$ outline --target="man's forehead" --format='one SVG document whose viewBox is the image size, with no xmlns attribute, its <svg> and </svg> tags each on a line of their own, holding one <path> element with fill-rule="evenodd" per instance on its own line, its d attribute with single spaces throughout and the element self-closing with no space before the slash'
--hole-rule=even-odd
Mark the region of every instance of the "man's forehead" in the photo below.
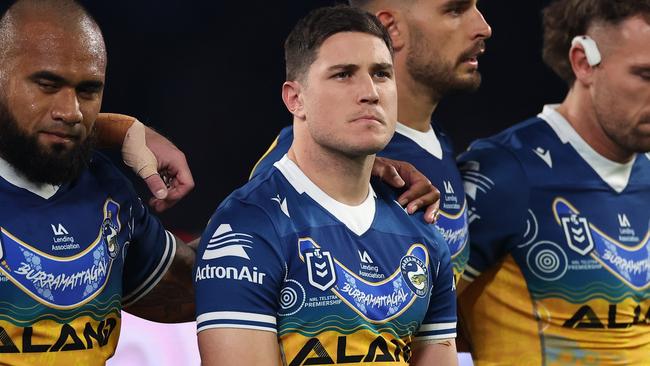
<svg viewBox="0 0 650 366">
<path fill-rule="evenodd" d="M 75 32 L 68 28 L 61 27 L 51 22 L 35 20 L 24 24 L 16 30 L 14 47 L 16 47 L 16 54 L 20 59 L 21 55 L 32 63 L 45 65 L 49 64 L 74 63 L 78 66 L 85 66 L 94 69 L 101 69 L 102 74 L 106 65 L 106 55 L 103 40 L 99 33 L 91 29 L 83 29 L 79 32 Z"/>
<path fill-rule="evenodd" d="M 616 25 L 603 22 L 597 22 L 589 27 L 588 33 L 593 35 L 602 51 L 625 50 L 628 48 L 635 53 L 647 53 L 650 49 L 647 45 L 650 44 L 650 23 L 647 17 L 642 15 L 636 15 L 628 18 Z"/>
<path fill-rule="evenodd" d="M 327 38 L 321 45 L 317 53 L 317 57 L 314 63 L 319 63 L 326 67 L 329 64 L 374 64 L 378 63 L 387 64 L 392 64 L 392 58 L 387 45 L 382 39 L 374 35 L 360 32 L 339 32 Z"/>
</svg>

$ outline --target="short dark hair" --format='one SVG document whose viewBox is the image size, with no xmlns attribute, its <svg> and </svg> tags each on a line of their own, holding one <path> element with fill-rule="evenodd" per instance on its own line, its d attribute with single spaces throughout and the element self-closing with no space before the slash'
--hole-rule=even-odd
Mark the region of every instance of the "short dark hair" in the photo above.
<svg viewBox="0 0 650 366">
<path fill-rule="evenodd" d="M 556 0 L 543 10 L 543 22 L 544 34 L 543 57 L 545 63 L 559 76 L 570 85 L 576 80 L 568 56 L 572 40 L 575 36 L 585 34 L 591 25 L 598 21 L 615 26 L 630 17 L 641 14 L 650 23 L 650 0 Z"/>
<path fill-rule="evenodd" d="M 316 59 L 318 50 L 322 43 L 332 35 L 342 32 L 359 32 L 369 34 L 377 37 L 384 41 L 392 57 L 393 53 L 392 43 L 388 32 L 374 15 L 363 10 L 345 5 L 319 8 L 312 11 L 303 18 L 299 20 L 285 41 L 286 80 L 297 80 L 304 76 L 309 67 Z"/>
</svg>

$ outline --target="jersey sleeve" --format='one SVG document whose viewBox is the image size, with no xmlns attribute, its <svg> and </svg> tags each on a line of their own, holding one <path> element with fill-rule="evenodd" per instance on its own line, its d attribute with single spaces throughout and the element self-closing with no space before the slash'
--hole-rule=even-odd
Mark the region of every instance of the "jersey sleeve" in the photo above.
<svg viewBox="0 0 650 366">
<path fill-rule="evenodd" d="M 433 283 L 429 305 L 426 315 L 415 338 L 415 342 L 433 343 L 444 340 L 453 339 L 456 337 L 456 325 L 457 321 L 456 308 L 456 289 L 449 249 L 446 243 L 440 234 L 434 233 L 437 237 L 439 262 L 435 265 L 430 266 L 432 272 Z"/>
<path fill-rule="evenodd" d="M 274 163 L 278 161 L 287 153 L 293 142 L 293 129 L 291 125 L 287 127 L 283 128 L 279 134 L 262 157 L 261 157 L 253 168 L 249 177 L 249 180 L 264 172 L 268 171 L 272 167 Z"/>
<path fill-rule="evenodd" d="M 136 302 L 157 285 L 169 268 L 175 255 L 176 249 L 176 241 L 174 235 L 165 230 L 159 220 L 148 211 L 133 191 L 133 197 L 131 205 L 131 219 L 128 225 L 133 234 L 127 248 L 123 276 L 123 306 L 126 307 Z"/>
<path fill-rule="evenodd" d="M 277 332 L 276 316 L 278 309 L 280 288 L 286 271 L 286 264 L 280 251 L 279 238 L 269 217 L 260 208 L 229 198 L 214 214 L 202 236 L 197 253 L 197 261 L 193 272 L 194 277 L 197 319 L 197 332 L 213 328 L 238 328 Z"/>
<path fill-rule="evenodd" d="M 502 259 L 512 247 L 520 242 L 526 226 L 529 189 L 528 180 L 519 160 L 508 150 L 491 142 L 479 141 L 471 146 L 469 150 L 461 155 L 458 159 L 469 208 L 468 212 L 470 248 L 469 260 L 462 277 L 471 282 L 485 270 Z"/>
</svg>

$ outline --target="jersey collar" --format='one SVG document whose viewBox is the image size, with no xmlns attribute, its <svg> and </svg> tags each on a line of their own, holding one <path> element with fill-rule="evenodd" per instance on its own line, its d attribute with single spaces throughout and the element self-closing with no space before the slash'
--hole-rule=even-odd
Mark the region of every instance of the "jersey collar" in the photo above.
<svg viewBox="0 0 650 366">
<path fill-rule="evenodd" d="M 441 145 L 431 125 L 427 132 L 422 132 L 409 127 L 397 121 L 395 132 L 400 134 L 408 138 L 435 157 L 440 160 L 442 159 L 443 153 Z"/>
<path fill-rule="evenodd" d="M 630 162 L 623 164 L 609 160 L 598 153 L 580 136 L 566 119 L 556 110 L 559 104 L 553 104 L 551 105 L 546 105 L 538 117 L 546 121 L 555 132 L 564 144 L 569 143 L 578 153 L 607 184 L 618 193 L 622 192 L 628 184 L 633 166 L 636 159 L 636 155 Z"/>
<path fill-rule="evenodd" d="M 60 186 L 43 183 L 36 183 L 29 180 L 5 160 L 0 157 L 0 176 L 9 183 L 19 188 L 24 189 L 45 199 L 48 199 L 55 195 L 58 190 L 59 190 Z"/>
<path fill-rule="evenodd" d="M 357 235 L 361 236 L 370 228 L 374 219 L 376 208 L 375 199 L 376 195 L 370 184 L 368 196 L 360 205 L 352 206 L 342 203 L 329 196 L 307 177 L 293 161 L 285 154 L 282 159 L 273 164 L 279 170 L 292 186 L 299 194 L 305 193 Z"/>
</svg>

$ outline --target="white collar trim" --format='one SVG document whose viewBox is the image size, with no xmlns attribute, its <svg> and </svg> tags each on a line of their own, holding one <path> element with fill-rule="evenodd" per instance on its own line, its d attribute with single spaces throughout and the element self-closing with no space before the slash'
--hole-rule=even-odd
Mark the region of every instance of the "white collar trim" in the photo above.
<svg viewBox="0 0 650 366">
<path fill-rule="evenodd" d="M 442 148 L 438 138 L 433 130 L 430 125 L 428 132 L 422 132 L 414 129 L 399 122 L 396 122 L 396 132 L 410 139 L 425 150 L 435 157 L 441 160 L 443 155 Z"/>
<path fill-rule="evenodd" d="M 627 187 L 636 156 L 629 162 L 623 164 L 609 160 L 598 153 L 579 135 L 571 125 L 557 110 L 558 104 L 545 105 L 543 111 L 537 116 L 546 121 L 555 132 L 564 144 L 569 143 L 578 153 L 596 172 L 608 185 L 618 193 L 620 193 Z"/>
<path fill-rule="evenodd" d="M 357 235 L 361 236 L 370 228 L 374 219 L 376 208 L 375 199 L 376 195 L 370 184 L 368 196 L 360 205 L 352 206 L 342 203 L 329 196 L 307 177 L 297 165 L 285 154 L 282 159 L 273 164 L 284 176 L 299 194 L 306 193 L 327 211 L 334 216 L 353 232 Z"/>
<path fill-rule="evenodd" d="M 0 176 L 14 186 L 24 189 L 37 195 L 45 199 L 48 199 L 55 195 L 60 186 L 57 186 L 43 183 L 43 184 L 34 183 L 26 178 L 4 159 L 0 158 Z"/>
</svg>

